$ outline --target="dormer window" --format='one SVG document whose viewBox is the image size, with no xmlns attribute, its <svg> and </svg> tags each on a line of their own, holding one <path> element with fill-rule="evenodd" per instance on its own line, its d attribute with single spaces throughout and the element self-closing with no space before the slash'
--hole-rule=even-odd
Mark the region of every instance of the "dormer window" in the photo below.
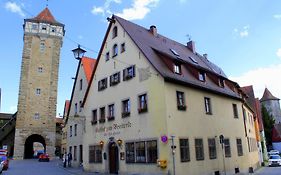
<svg viewBox="0 0 281 175">
<path fill-rule="evenodd" d="M 113 38 L 117 37 L 118 29 L 116 25 L 113 29 L 112 35 L 112 39 Z"/>
<path fill-rule="evenodd" d="M 190 57 L 189 58 L 193 63 L 198 64 L 198 62 L 194 59 L 196 58 Z"/>
<path fill-rule="evenodd" d="M 117 44 L 114 44 L 113 49 L 113 57 L 117 56 L 118 52 L 118 48 Z"/>
<path fill-rule="evenodd" d="M 181 74 L 181 65 L 178 63 L 174 63 L 174 73 L 179 74 Z"/>
<path fill-rule="evenodd" d="M 205 77 L 205 72 L 201 71 L 199 73 L 199 77 L 198 77 L 200 81 L 205 82 L 206 78 Z"/>
<path fill-rule="evenodd" d="M 219 86 L 223 88 L 224 88 L 225 84 L 224 85 L 224 81 L 221 77 L 219 80 Z"/>
<path fill-rule="evenodd" d="M 178 58 L 180 58 L 180 55 L 178 54 L 176 50 L 172 49 L 169 50 Z"/>
</svg>

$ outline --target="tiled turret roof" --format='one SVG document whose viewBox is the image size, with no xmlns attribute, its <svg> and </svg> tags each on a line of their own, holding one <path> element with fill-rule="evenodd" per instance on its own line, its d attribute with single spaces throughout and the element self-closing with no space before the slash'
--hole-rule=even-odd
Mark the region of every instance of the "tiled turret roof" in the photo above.
<svg viewBox="0 0 281 175">
<path fill-rule="evenodd" d="M 54 24 L 59 25 L 63 25 L 63 24 L 58 22 L 54 17 L 48 8 L 46 7 L 44 10 L 39 13 L 36 17 L 30 19 L 26 19 L 29 20 L 39 22 Z"/>
<path fill-rule="evenodd" d="M 261 102 L 269 100 L 280 100 L 280 99 L 272 95 L 270 91 L 266 88 L 265 89 L 263 96 L 260 100 Z"/>
</svg>

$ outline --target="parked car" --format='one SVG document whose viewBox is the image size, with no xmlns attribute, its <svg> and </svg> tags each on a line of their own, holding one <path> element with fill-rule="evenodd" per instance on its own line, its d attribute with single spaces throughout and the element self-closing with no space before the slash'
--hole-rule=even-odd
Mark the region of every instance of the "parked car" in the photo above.
<svg viewBox="0 0 281 175">
<path fill-rule="evenodd" d="M 279 155 L 271 155 L 269 158 L 269 162 L 268 160 L 269 166 L 281 166 L 281 159 Z"/>
<path fill-rule="evenodd" d="M 279 155 L 281 153 L 277 150 L 271 150 L 267 153 L 270 155 Z"/>
<path fill-rule="evenodd" d="M 0 161 L 0 175 L 2 173 L 4 165 L 4 162 L 2 161 Z"/>
<path fill-rule="evenodd" d="M 49 155 L 45 153 L 41 154 L 40 153 L 39 160 L 37 161 L 42 162 L 49 162 Z"/>
<path fill-rule="evenodd" d="M 9 161 L 7 156 L 5 155 L 0 155 L 0 161 L 2 165 L 3 163 L 3 170 L 7 170 L 9 167 Z"/>
</svg>

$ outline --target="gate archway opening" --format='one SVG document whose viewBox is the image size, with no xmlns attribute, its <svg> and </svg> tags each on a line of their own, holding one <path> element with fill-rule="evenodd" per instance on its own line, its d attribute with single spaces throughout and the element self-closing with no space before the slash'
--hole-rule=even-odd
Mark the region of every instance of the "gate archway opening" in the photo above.
<svg viewBox="0 0 281 175">
<path fill-rule="evenodd" d="M 32 134 L 34 135 L 31 135 L 26 139 L 24 147 L 24 159 L 29 159 L 34 158 L 35 149 L 37 151 L 38 147 L 39 149 L 41 144 L 41 148 L 43 148 L 43 152 L 46 152 L 46 145 L 45 140 L 42 136 L 37 134 Z"/>
</svg>

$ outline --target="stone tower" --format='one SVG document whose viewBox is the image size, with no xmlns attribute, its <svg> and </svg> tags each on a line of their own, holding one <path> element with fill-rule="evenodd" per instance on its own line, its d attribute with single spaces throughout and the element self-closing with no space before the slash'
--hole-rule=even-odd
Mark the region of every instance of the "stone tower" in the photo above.
<svg viewBox="0 0 281 175">
<path fill-rule="evenodd" d="M 55 131 L 56 123 L 55 123 L 57 99 L 57 90 L 60 50 L 62 46 L 64 33 L 64 25 L 56 21 L 48 8 L 46 8 L 35 17 L 30 19 L 25 19 L 23 27 L 24 31 L 24 35 L 23 39 L 24 43 L 22 58 L 20 84 L 19 88 L 18 105 L 15 139 L 14 154 L 14 158 L 18 159 L 27 158 L 32 158 L 34 152 L 33 145 L 38 142 L 41 143 L 45 150 L 50 156 L 54 156 L 55 146 Z"/>
<path fill-rule="evenodd" d="M 281 112 L 280 105 L 279 101 L 280 99 L 272 95 L 270 91 L 266 88 L 265 89 L 263 96 L 260 100 L 261 104 L 264 105 L 268 112 L 274 117 L 275 121 L 276 124 L 281 123 Z"/>
</svg>

